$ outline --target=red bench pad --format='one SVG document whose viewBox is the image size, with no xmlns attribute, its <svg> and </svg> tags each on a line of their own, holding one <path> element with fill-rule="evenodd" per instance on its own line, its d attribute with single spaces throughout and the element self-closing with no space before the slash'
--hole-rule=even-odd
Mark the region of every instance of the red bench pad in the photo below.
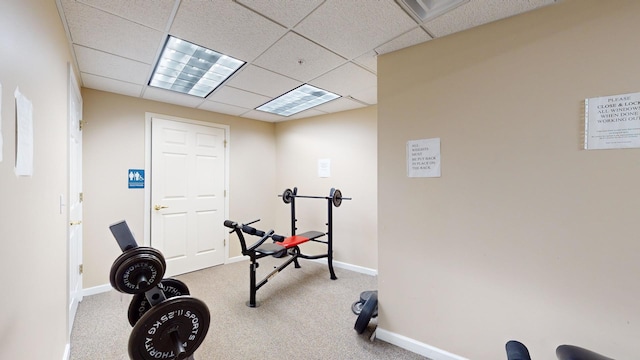
<svg viewBox="0 0 640 360">
<path fill-rule="evenodd" d="M 316 231 L 309 231 L 304 233 L 286 238 L 282 243 L 278 243 L 288 249 L 289 248 L 294 247 L 303 243 L 320 237 L 326 234 Z"/>
</svg>

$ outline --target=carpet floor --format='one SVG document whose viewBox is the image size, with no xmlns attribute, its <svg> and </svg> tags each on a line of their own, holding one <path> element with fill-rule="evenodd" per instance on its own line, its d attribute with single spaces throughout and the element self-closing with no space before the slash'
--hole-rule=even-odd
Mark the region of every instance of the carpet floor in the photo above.
<svg viewBox="0 0 640 360">
<path fill-rule="evenodd" d="M 301 259 L 301 268 L 296 269 L 292 264 L 274 277 L 257 292 L 258 308 L 250 308 L 245 305 L 249 298 L 249 261 L 244 261 L 214 267 L 174 277 L 187 284 L 192 296 L 204 301 L 210 310 L 211 321 L 208 333 L 204 341 L 194 354 L 195 360 L 228 359 L 400 359 L 426 359 L 421 356 L 380 340 L 369 341 L 378 320 L 373 318 L 364 334 L 358 335 L 353 328 L 357 317 L 351 310 L 351 304 L 358 300 L 361 291 L 378 289 L 376 277 L 339 268 L 335 269 L 338 280 L 330 280 L 326 264 Z M 127 344 L 132 329 L 127 319 L 128 309 L 132 296 L 113 291 L 85 297 L 79 306 L 71 337 L 71 360 L 106 359 L 128 359 Z M 257 279 L 261 279 L 285 259 L 267 257 L 260 260 Z"/>
</svg>

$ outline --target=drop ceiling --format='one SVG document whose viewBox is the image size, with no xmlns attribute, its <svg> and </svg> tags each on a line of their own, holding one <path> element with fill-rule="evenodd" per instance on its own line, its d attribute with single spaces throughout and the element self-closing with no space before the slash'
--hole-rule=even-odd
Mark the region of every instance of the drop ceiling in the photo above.
<svg viewBox="0 0 640 360">
<path fill-rule="evenodd" d="M 101 0 L 56 0 L 71 46 L 83 87 L 269 122 L 297 119 L 369 106 L 377 103 L 377 56 L 551 4 L 557 0 L 470 0 L 444 14 L 426 22 L 422 22 L 396 0 Z M 247 63 L 205 99 L 147 86 L 168 34 L 231 56 Z M 339 94 L 341 98 L 285 118 L 253 109 L 305 83 Z"/>
</svg>

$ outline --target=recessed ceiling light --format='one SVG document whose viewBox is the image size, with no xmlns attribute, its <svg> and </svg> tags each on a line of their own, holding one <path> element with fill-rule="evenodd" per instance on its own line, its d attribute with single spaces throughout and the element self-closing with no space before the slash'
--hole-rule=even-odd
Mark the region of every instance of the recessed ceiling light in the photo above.
<svg viewBox="0 0 640 360">
<path fill-rule="evenodd" d="M 245 62 L 175 37 L 169 36 L 149 82 L 150 86 L 166 89 L 203 98 L 207 96 L 236 71 L 245 64 Z"/>
<path fill-rule="evenodd" d="M 340 97 L 341 96 L 307 84 L 304 84 L 256 108 L 258 110 L 267 112 L 283 116 L 289 116 L 330 101 Z"/>
<path fill-rule="evenodd" d="M 400 5 L 421 22 L 425 22 L 433 19 L 465 3 L 469 2 L 469 0 L 397 0 Z"/>
</svg>

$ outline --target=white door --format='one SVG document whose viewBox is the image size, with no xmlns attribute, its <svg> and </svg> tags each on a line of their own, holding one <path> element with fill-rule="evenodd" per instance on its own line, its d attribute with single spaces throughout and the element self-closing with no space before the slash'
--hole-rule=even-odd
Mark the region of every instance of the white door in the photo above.
<svg viewBox="0 0 640 360">
<path fill-rule="evenodd" d="M 225 129 L 211 126 L 163 119 L 154 117 L 151 121 L 151 176 L 149 177 L 151 186 L 151 245 L 162 252 L 167 262 L 167 272 L 165 276 L 172 276 L 224 263 L 225 259 L 225 232 L 223 224 L 225 217 Z"/>
<path fill-rule="evenodd" d="M 82 203 L 82 135 L 81 129 L 82 109 L 82 99 L 72 69 L 69 68 L 69 128 L 69 184 L 68 219 L 69 223 L 68 236 L 69 266 L 68 270 L 69 278 L 69 335 L 71 332 L 78 304 L 82 299 L 82 272 L 81 268 L 82 260 L 82 220 L 83 216 Z"/>
</svg>

